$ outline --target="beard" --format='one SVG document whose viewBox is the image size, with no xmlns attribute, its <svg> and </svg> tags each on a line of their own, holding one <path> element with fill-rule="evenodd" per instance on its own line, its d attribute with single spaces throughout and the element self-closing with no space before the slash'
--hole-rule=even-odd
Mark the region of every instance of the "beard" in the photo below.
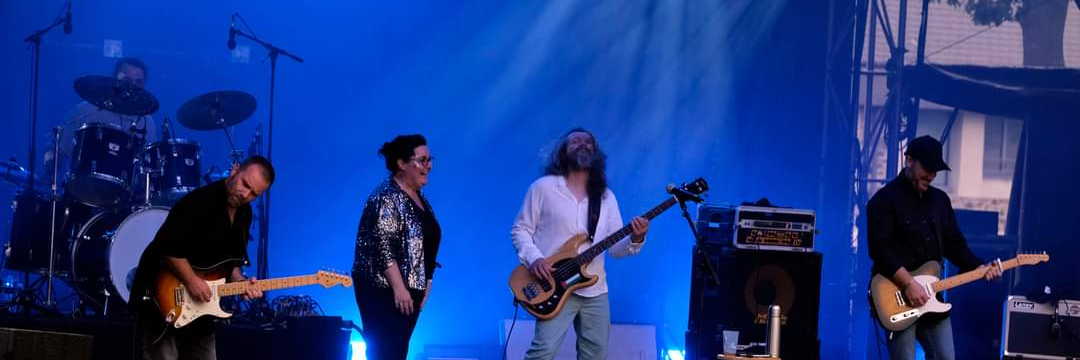
<svg viewBox="0 0 1080 360">
<path fill-rule="evenodd" d="M 584 170 L 592 168 L 595 158 L 595 153 L 589 149 L 581 148 L 570 154 L 568 163 L 571 169 L 578 170 Z"/>
</svg>

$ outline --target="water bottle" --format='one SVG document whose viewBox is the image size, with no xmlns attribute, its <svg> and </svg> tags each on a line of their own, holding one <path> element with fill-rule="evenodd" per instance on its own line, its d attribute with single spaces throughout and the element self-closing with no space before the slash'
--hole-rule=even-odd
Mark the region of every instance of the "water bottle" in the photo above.
<svg viewBox="0 0 1080 360">
<path fill-rule="evenodd" d="M 767 341 L 767 348 L 769 356 L 773 358 L 778 358 L 780 353 L 781 307 L 775 304 L 771 304 L 768 309 L 767 332 L 768 332 Z"/>
</svg>

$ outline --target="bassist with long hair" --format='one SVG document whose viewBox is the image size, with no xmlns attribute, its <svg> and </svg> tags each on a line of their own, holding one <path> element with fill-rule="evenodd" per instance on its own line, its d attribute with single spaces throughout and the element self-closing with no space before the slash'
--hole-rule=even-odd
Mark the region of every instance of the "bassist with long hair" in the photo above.
<svg viewBox="0 0 1080 360">
<path fill-rule="evenodd" d="M 560 303 L 561 309 L 549 319 L 537 318 L 534 340 L 524 359 L 552 359 L 571 323 L 577 335 L 578 359 L 607 359 L 608 334 L 610 327 L 610 311 L 603 255 L 598 256 L 585 266 L 585 274 L 564 279 L 566 274 L 559 274 L 558 268 L 569 269 L 577 267 L 563 266 L 549 261 L 567 245 L 579 240 L 577 249 L 569 249 L 575 254 L 589 248 L 590 240 L 601 239 L 623 228 L 623 222 L 614 193 L 607 187 L 605 171 L 605 156 L 592 134 L 584 129 L 577 128 L 568 132 L 553 150 L 544 175 L 529 187 L 522 207 L 513 225 L 511 235 L 519 260 L 535 278 L 544 280 L 559 279 L 557 287 L 573 287 L 573 283 L 587 281 L 586 276 L 600 277 L 594 284 L 579 288 Z M 614 244 L 608 251 L 613 256 L 620 257 L 638 254 L 644 245 L 649 223 L 645 218 L 635 217 L 632 221 L 632 235 Z M 589 234 L 587 238 L 578 235 Z"/>
</svg>

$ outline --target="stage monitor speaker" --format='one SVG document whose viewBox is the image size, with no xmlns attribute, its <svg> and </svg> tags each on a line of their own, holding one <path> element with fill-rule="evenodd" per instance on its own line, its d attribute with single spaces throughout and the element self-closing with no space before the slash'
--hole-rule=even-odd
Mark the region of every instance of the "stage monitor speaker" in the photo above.
<svg viewBox="0 0 1080 360">
<path fill-rule="evenodd" d="M 216 339 L 218 358 L 222 360 L 243 359 L 294 359 L 317 360 L 338 360 L 347 358 L 349 349 L 350 331 L 345 329 L 345 325 L 341 318 L 336 316 L 309 316 L 305 317 L 293 317 L 285 320 L 284 324 L 273 330 L 228 325 L 222 327 L 219 323 Z"/>
<path fill-rule="evenodd" d="M 94 337 L 87 335 L 9 328 L 0 328 L 0 359 L 29 360 L 87 360 L 91 358 Z"/>
<path fill-rule="evenodd" d="M 808 253 L 728 249 L 708 246 L 703 249 L 716 267 L 720 283 L 718 288 L 712 281 L 699 252 L 695 251 L 692 271 L 690 311 L 687 338 L 687 360 L 715 359 L 722 350 L 721 333 L 725 330 L 739 331 L 739 344 L 764 343 L 768 305 L 775 303 L 782 306 L 781 329 L 781 358 L 788 360 L 818 360 L 820 343 L 817 337 L 822 260 L 822 255 L 816 252 Z"/>
</svg>

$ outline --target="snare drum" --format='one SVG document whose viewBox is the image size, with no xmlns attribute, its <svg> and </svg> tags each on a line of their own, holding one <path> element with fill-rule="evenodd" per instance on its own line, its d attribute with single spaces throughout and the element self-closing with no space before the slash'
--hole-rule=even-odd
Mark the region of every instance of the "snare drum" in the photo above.
<svg viewBox="0 0 1080 360">
<path fill-rule="evenodd" d="M 146 148 L 145 161 L 151 168 L 156 169 L 160 168 L 160 173 L 151 174 L 151 181 L 152 193 L 151 200 L 153 204 L 171 206 L 186 194 L 200 186 L 201 168 L 200 160 L 201 152 L 198 142 L 186 139 L 173 139 L 151 143 Z"/>
<path fill-rule="evenodd" d="M 110 206 L 127 197 L 134 166 L 136 147 L 134 139 L 117 125 L 102 123 L 89 123 L 82 126 L 74 135 L 75 146 L 72 153 L 70 175 L 66 184 L 66 191 L 79 201 L 92 206 Z"/>
<path fill-rule="evenodd" d="M 85 294 L 98 302 L 99 306 L 104 306 L 106 293 L 112 297 L 112 301 L 120 300 L 125 303 L 129 300 L 131 287 L 140 258 L 143 252 L 153 239 L 157 231 L 164 222 L 169 212 L 169 207 L 148 207 L 132 212 L 104 212 L 92 218 L 80 230 L 72 244 L 72 276 L 77 285 Z"/>
</svg>

